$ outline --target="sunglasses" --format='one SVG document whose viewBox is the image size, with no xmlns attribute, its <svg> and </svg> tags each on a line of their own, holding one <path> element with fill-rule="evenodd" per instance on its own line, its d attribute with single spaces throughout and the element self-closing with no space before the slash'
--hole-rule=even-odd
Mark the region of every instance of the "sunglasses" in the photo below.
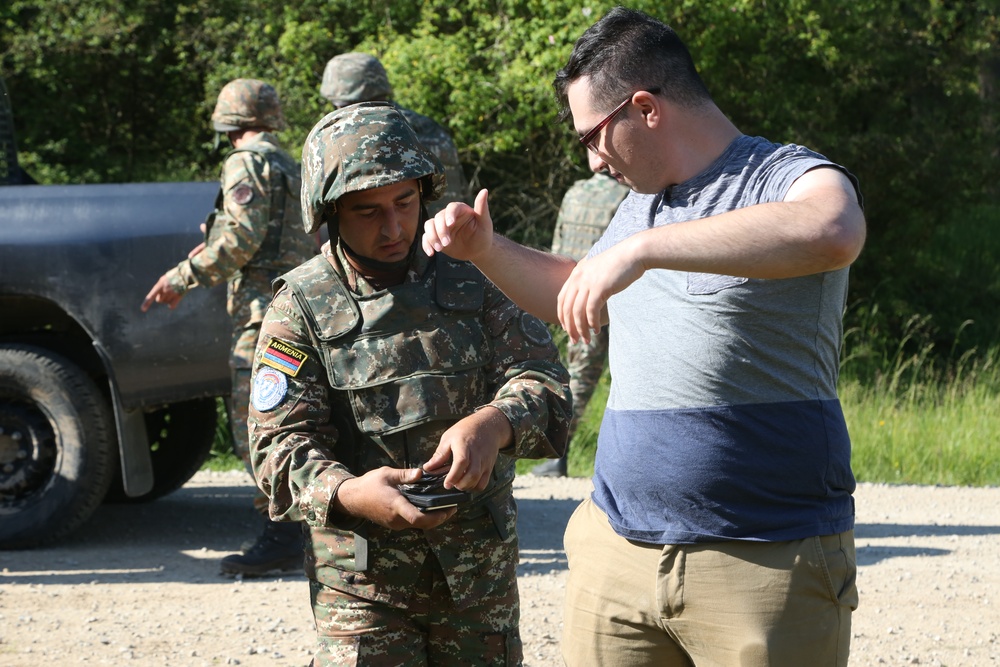
<svg viewBox="0 0 1000 667">
<path fill-rule="evenodd" d="M 624 100 L 595 126 L 579 138 L 580 143 L 588 149 L 596 154 L 598 150 L 596 145 L 596 141 L 600 133 L 631 101 L 634 93 Z M 656 96 L 660 92 L 659 88 L 651 88 L 646 91 Z"/>
</svg>

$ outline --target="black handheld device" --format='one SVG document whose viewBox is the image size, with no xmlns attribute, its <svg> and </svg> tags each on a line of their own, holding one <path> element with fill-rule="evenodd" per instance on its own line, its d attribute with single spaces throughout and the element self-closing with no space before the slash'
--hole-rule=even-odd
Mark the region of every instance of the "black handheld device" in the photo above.
<svg viewBox="0 0 1000 667">
<path fill-rule="evenodd" d="M 449 490 L 444 488 L 443 483 L 446 474 L 432 475 L 425 473 L 419 481 L 399 485 L 399 489 L 408 500 L 423 512 L 438 510 L 454 506 L 471 499 L 471 494 L 455 489 Z"/>
</svg>

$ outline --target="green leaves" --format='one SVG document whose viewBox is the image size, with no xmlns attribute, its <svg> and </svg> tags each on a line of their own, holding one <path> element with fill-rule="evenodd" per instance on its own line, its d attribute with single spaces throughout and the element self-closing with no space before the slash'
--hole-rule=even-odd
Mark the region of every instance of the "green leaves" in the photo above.
<svg viewBox="0 0 1000 667">
<path fill-rule="evenodd" d="M 310 0 L 278 4 L 254 0 L 13 0 L 0 4 L 0 66 L 12 99 L 22 163 L 45 183 L 216 178 L 220 159 L 207 151 L 213 136 L 208 121 L 218 90 L 232 77 L 254 77 L 270 81 L 281 94 L 290 127 L 281 137 L 295 156 L 311 126 L 330 109 L 318 90 L 325 61 L 339 53 L 359 49 L 377 55 L 386 66 L 399 103 L 438 120 L 452 132 L 472 185 L 490 187 L 498 229 L 534 246 L 547 247 L 561 195 L 573 180 L 586 176 L 586 159 L 567 124 L 559 122 L 551 81 L 584 30 L 617 3 L 556 0 L 469 0 L 459 6 L 450 0 Z M 687 0 L 672 3 L 638 0 L 629 4 L 672 25 L 685 40 L 715 100 L 743 132 L 806 145 L 849 167 L 861 179 L 870 229 L 868 245 L 852 276 L 858 293 L 872 292 L 886 275 L 904 276 L 936 252 L 934 230 L 957 208 L 995 197 L 1000 176 L 997 157 L 1000 19 L 995 1 L 907 3 L 900 0 Z M 879 289 L 887 295 L 886 316 L 901 322 L 926 302 L 908 286 L 916 281 L 900 279 Z"/>
</svg>

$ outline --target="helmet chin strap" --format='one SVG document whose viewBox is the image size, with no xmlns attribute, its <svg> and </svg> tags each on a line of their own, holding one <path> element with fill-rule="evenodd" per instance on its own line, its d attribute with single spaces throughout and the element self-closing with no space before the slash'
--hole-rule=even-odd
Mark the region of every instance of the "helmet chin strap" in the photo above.
<svg viewBox="0 0 1000 667">
<path fill-rule="evenodd" d="M 405 258 L 394 262 L 385 262 L 366 257 L 357 253 L 340 238 L 339 242 L 346 255 L 359 265 L 377 272 L 387 272 L 398 271 L 409 266 L 415 254 L 417 246 L 418 238 L 415 237 Z"/>
</svg>

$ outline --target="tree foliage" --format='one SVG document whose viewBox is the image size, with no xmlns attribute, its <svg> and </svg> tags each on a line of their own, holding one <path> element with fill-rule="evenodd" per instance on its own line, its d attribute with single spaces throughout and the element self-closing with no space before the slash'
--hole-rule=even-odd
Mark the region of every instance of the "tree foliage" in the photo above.
<svg viewBox="0 0 1000 667">
<path fill-rule="evenodd" d="M 218 89 L 232 77 L 251 76 L 273 82 L 283 97 L 290 126 L 283 139 L 295 154 L 310 128 L 330 108 L 317 92 L 325 61 L 340 52 L 364 49 L 385 63 L 399 103 L 439 120 L 451 130 L 473 189 L 488 187 L 500 230 L 530 245 L 546 247 L 561 196 L 573 180 L 586 176 L 586 161 L 569 124 L 560 121 L 551 82 L 577 36 L 615 3 L 556 0 L 468 0 L 459 6 L 447 0 L 303 0 L 295 4 L 249 0 L 11 0 L 0 7 L 0 65 L 13 101 L 22 163 L 41 182 L 100 182 L 215 178 L 219 162 L 208 120 Z M 637 0 L 629 4 L 672 24 L 687 43 L 714 98 L 743 132 L 810 146 L 852 170 L 861 180 L 869 223 L 869 243 L 852 276 L 855 297 L 879 296 L 885 327 L 899 329 L 913 312 L 932 314 L 943 342 L 968 318 L 977 320 L 967 344 L 985 345 L 1000 333 L 1000 316 L 992 312 L 998 276 L 962 276 L 980 284 L 952 286 L 963 238 L 974 244 L 996 223 L 982 207 L 994 201 L 998 182 L 997 139 L 998 13 L 992 0 L 904 2 L 895 0 L 683 0 L 672 3 Z"/>
</svg>

